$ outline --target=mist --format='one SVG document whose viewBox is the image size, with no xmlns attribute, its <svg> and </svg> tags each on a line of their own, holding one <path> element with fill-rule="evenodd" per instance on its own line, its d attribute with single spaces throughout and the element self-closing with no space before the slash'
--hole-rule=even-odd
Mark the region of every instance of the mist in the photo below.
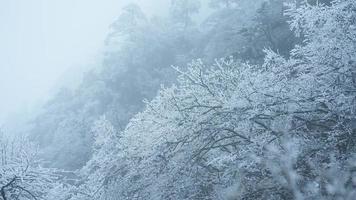
<svg viewBox="0 0 356 200">
<path fill-rule="evenodd" d="M 0 0 L 0 200 L 252 200 L 336 200 L 354 200 L 356 194 L 356 0 L 113 0 L 90 1 L 86 0 Z"/>
<path fill-rule="evenodd" d="M 1 93 L 0 106 L 0 124 L 9 123 L 24 113 L 31 113 L 33 109 L 37 108 L 47 100 L 55 90 L 64 86 L 69 87 L 81 81 L 82 73 L 94 66 L 100 65 L 100 57 L 102 56 L 105 37 L 109 32 L 109 27 L 121 11 L 122 6 L 135 1 L 123 0 L 104 0 L 100 1 L 70 0 L 53 1 L 41 0 L 0 0 L 0 15 L 0 59 L 0 89 Z M 166 15 L 169 2 L 164 0 L 152 1 L 136 0 L 148 15 Z"/>
</svg>

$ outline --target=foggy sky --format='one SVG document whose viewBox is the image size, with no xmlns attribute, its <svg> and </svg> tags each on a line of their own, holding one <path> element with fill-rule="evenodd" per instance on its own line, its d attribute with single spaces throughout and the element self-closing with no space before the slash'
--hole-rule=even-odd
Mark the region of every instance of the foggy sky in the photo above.
<svg viewBox="0 0 356 200">
<path fill-rule="evenodd" d="M 51 88 L 57 85 L 64 73 L 70 74 L 83 66 L 90 66 L 100 62 L 100 54 L 109 26 L 119 14 L 122 6 L 129 2 L 129 0 L 0 0 L 0 126 L 4 119 L 15 112 L 21 111 L 22 113 L 36 104 L 45 101 Z M 136 0 L 147 14 L 162 13 L 168 4 L 169 0 Z"/>
</svg>

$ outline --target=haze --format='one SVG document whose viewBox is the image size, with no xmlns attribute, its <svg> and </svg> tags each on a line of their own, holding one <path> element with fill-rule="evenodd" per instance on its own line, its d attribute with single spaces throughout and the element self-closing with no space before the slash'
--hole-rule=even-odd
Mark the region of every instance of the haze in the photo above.
<svg viewBox="0 0 356 200">
<path fill-rule="evenodd" d="M 290 200 L 355 200 L 356 188 L 356 0 L 131 0 L 0 0 L 0 121 L 0 165 L 0 200 L 121 200 L 125 199 L 146 200 L 194 200 L 198 199 L 231 200 Z"/>
<path fill-rule="evenodd" d="M 95 65 L 99 60 L 101 48 L 109 26 L 119 14 L 122 6 L 130 1 L 114 0 L 59 0 L 55 1 L 41 0 L 0 0 L 0 90 L 1 94 L 0 105 L 0 124 L 7 118 L 17 112 L 24 113 L 35 105 L 45 101 L 51 89 L 58 86 L 58 81 L 66 72 L 66 80 L 72 74 L 76 74 L 89 66 Z M 149 14 L 159 13 L 163 6 L 156 6 L 149 1 L 137 0 L 143 10 Z M 166 5 L 167 1 L 161 0 L 153 2 Z"/>
</svg>

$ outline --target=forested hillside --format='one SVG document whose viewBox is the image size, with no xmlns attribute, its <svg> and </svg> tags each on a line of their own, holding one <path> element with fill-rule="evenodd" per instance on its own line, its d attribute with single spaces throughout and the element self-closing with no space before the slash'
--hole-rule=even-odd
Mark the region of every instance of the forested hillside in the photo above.
<svg viewBox="0 0 356 200">
<path fill-rule="evenodd" d="M 128 4 L 111 26 L 111 31 L 106 39 L 105 54 L 100 66 L 86 74 L 79 87 L 73 90 L 64 88 L 43 107 L 42 112 L 30 122 L 32 126 L 27 139 L 13 140 L 1 138 L 0 192 L 2 200 L 13 199 L 84 200 L 157 199 L 205 199 L 240 200 L 259 199 L 332 200 L 337 199 L 354 200 L 356 194 L 356 1 L 352 0 L 255 0 L 172 0 L 168 16 L 146 16 L 137 4 Z M 209 12 L 199 14 L 203 6 L 209 6 Z M 197 15 L 203 16 L 205 20 L 196 20 Z"/>
<path fill-rule="evenodd" d="M 93 142 L 93 135 L 91 129 L 93 122 L 104 114 L 117 130 L 123 130 L 131 117 L 144 108 L 143 99 L 153 99 L 161 85 L 169 86 L 175 82 L 177 74 L 171 66 L 185 67 L 192 59 L 200 58 L 211 64 L 217 58 L 233 56 L 244 61 L 254 63 L 262 63 L 264 56 L 263 49 L 270 49 L 287 56 L 296 40 L 287 23 L 287 17 L 283 15 L 284 10 L 283 1 L 272 1 L 267 3 L 262 0 L 252 2 L 247 0 L 233 2 L 217 1 L 210 2 L 212 11 L 200 25 L 194 21 L 194 17 L 198 12 L 203 2 L 181 0 L 183 1 L 172 1 L 168 17 L 145 16 L 138 5 L 131 4 L 126 6 L 119 17 L 111 26 L 111 31 L 106 40 L 106 50 L 102 66 L 99 70 L 88 72 L 79 88 L 75 90 L 63 89 L 48 103 L 34 122 L 34 127 L 31 133 L 31 137 L 42 145 L 47 159 L 51 162 L 51 166 L 74 170 L 82 167 L 91 156 L 91 146 Z"/>
</svg>

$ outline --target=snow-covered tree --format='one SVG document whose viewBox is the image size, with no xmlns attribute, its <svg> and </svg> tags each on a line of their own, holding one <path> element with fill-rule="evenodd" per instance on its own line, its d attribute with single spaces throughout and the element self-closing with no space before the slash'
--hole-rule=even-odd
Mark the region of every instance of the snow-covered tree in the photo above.
<svg viewBox="0 0 356 200">
<path fill-rule="evenodd" d="M 109 96 L 98 103 L 104 107 L 103 112 L 112 116 L 97 120 L 90 132 L 93 137 L 93 154 L 91 159 L 80 172 L 82 181 L 73 185 L 79 187 L 58 186 L 58 191 L 68 191 L 71 200 L 98 199 L 291 199 L 353 199 L 356 191 L 355 177 L 356 113 L 356 66 L 356 2 L 352 0 L 336 0 L 331 5 L 308 1 L 289 4 L 285 19 L 280 13 L 285 9 L 278 0 L 252 2 L 242 1 L 220 1 L 228 4 L 213 15 L 211 33 L 215 33 L 212 42 L 203 47 L 203 52 L 223 50 L 222 56 L 233 54 L 212 64 L 201 59 L 195 60 L 186 67 L 173 67 L 179 74 L 175 85 L 161 88 L 153 101 L 147 100 L 145 109 L 133 117 L 125 128 L 119 129 L 113 123 L 124 124 L 140 107 L 142 98 L 152 95 L 167 71 L 163 70 L 184 48 L 171 52 L 169 46 L 179 44 L 171 35 L 180 35 L 179 30 L 162 31 L 165 23 L 150 24 L 135 5 L 127 7 L 122 21 L 118 20 L 109 42 L 121 41 L 123 45 L 108 54 L 106 67 L 95 79 L 95 85 L 88 84 L 80 91 L 82 99 L 94 91 Z M 235 44 L 247 44 L 251 41 L 240 35 L 246 30 L 250 33 L 256 31 L 264 33 L 255 37 L 267 41 L 252 45 L 271 47 L 266 49 L 263 64 L 249 64 L 237 59 L 235 49 L 244 48 Z M 301 43 L 293 48 L 288 57 L 278 54 L 283 36 L 271 35 L 275 32 L 286 19 L 292 30 L 302 39 Z M 174 1 L 177 9 L 189 5 L 184 15 L 189 16 L 195 12 L 196 5 L 190 6 L 189 1 Z M 80 121 L 91 115 L 87 113 L 67 118 L 63 124 Z M 234 19 L 246 20 L 247 28 L 238 23 L 232 23 Z M 89 110 L 95 101 L 85 102 L 83 107 Z M 189 22 L 183 16 L 184 26 Z M 237 2 L 236 6 L 230 6 L 232 2 Z M 125 52 L 122 48 L 127 48 L 131 52 Z M 241 13 L 249 14 L 241 18 Z"/>
<path fill-rule="evenodd" d="M 119 154 L 118 153 L 119 148 L 118 143 L 119 139 L 117 131 L 115 129 L 107 119 L 103 115 L 100 119 L 95 122 L 92 131 L 94 135 L 93 155 L 90 161 L 81 169 L 80 174 L 83 178 L 84 184 L 81 184 L 78 189 L 78 190 L 82 192 L 77 193 L 76 198 L 80 197 L 86 199 L 108 199 L 104 198 L 107 193 L 107 189 L 112 181 L 116 180 L 117 176 L 119 172 L 119 163 L 117 163 Z"/>
<path fill-rule="evenodd" d="M 320 199 L 352 199 L 355 191 L 354 175 L 355 133 L 355 77 L 354 73 L 356 53 L 355 2 L 351 0 L 336 1 L 330 6 L 304 4 L 300 7 L 291 6 L 287 14 L 291 16 L 291 27 L 305 38 L 305 42 L 292 50 L 291 57 L 287 59 L 267 49 L 263 66 L 245 64 L 231 59 L 218 60 L 214 65 L 206 65 L 199 59 L 190 64 L 187 70 L 176 69 L 180 74 L 177 85 L 161 89 L 158 96 L 146 105 L 146 109 L 132 119 L 120 138 L 120 154 L 128 159 L 118 159 L 117 162 L 125 163 L 128 167 L 116 182 L 114 190 L 119 197 L 130 199 Z M 334 170 L 338 170 L 342 176 L 331 175 Z"/>
<path fill-rule="evenodd" d="M 11 200 L 15 199 L 20 200 L 26 200 L 31 199 L 35 200 L 46 199 L 47 194 L 57 183 L 55 182 L 59 180 L 59 174 L 55 174 L 55 170 L 42 167 L 37 153 L 36 146 L 32 145 L 28 140 L 21 138 L 8 139 L 1 135 L 0 142 L 0 199 L 5 200 Z"/>
<path fill-rule="evenodd" d="M 171 13 L 165 18 L 156 16 L 151 18 L 144 15 L 138 5 L 132 4 L 126 6 L 112 25 L 110 33 L 107 38 L 105 55 L 101 66 L 94 71 L 85 74 L 82 83 L 74 90 L 64 89 L 57 93 L 43 108 L 34 122 L 31 132 L 31 139 L 40 144 L 41 154 L 52 166 L 72 170 L 80 168 L 86 163 L 91 156 L 91 146 L 93 142 L 93 136 L 90 130 L 93 123 L 102 115 L 106 115 L 107 118 L 118 131 L 124 129 L 130 118 L 144 107 L 142 100 L 153 98 L 162 83 L 168 86 L 176 80 L 176 75 L 170 66 L 174 65 L 183 66 L 194 58 L 200 57 L 204 60 L 213 61 L 215 57 L 224 57 L 233 54 L 235 58 L 239 58 L 256 63 L 256 59 L 261 63 L 263 55 L 262 48 L 272 46 L 261 37 L 247 37 L 246 33 L 257 33 L 249 23 L 257 24 L 253 20 L 262 1 L 255 1 L 239 0 L 239 7 L 227 9 L 216 9 L 207 22 L 212 24 L 206 29 L 197 24 L 191 23 L 186 27 L 181 26 L 183 17 L 179 17 L 180 14 L 189 16 L 189 21 L 194 22 L 194 14 L 198 11 L 199 5 L 198 1 L 172 1 Z M 285 42 L 284 37 L 278 37 L 281 41 Z M 266 6 L 267 11 L 274 6 Z M 276 51 L 280 48 L 271 48 Z"/>
</svg>

